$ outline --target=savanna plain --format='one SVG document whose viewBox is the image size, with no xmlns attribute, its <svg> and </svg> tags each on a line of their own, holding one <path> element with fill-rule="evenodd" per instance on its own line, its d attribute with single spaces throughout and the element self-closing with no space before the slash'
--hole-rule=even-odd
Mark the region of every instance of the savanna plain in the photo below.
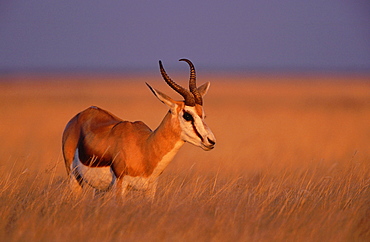
<svg viewBox="0 0 370 242">
<path fill-rule="evenodd" d="M 0 76 L 0 241 L 370 241 L 370 78 L 357 76 L 291 75 L 198 75 L 198 82 L 211 81 L 211 87 L 204 101 L 208 124 L 218 140 L 214 150 L 207 152 L 186 143 L 160 177 L 156 197 L 152 202 L 136 191 L 131 191 L 122 202 L 118 202 L 112 192 L 97 196 L 88 190 L 78 199 L 71 195 L 61 152 L 61 136 L 66 123 L 77 113 L 92 105 L 99 106 L 126 120 L 142 120 L 153 129 L 157 128 L 168 109 L 155 98 L 145 84 L 147 82 L 175 99 L 182 99 L 164 83 L 159 75 L 102 76 L 84 75 Z M 170 76 L 182 85 L 186 85 L 187 75 Z"/>
</svg>

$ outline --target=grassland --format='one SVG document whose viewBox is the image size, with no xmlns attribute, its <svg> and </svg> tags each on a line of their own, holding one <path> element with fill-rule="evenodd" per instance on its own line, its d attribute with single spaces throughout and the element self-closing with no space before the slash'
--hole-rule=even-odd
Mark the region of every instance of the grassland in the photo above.
<svg viewBox="0 0 370 242">
<path fill-rule="evenodd" d="M 156 197 L 153 203 L 142 198 L 140 194 L 133 192 L 128 196 L 123 204 L 117 203 L 110 192 L 102 197 L 95 197 L 88 191 L 79 199 L 71 198 L 61 153 L 61 135 L 65 125 L 74 114 L 92 105 L 102 107 L 127 120 L 143 120 L 154 129 L 160 122 L 167 110 L 151 93 L 145 85 L 146 81 L 171 96 L 177 97 L 157 76 L 102 77 L 86 76 L 1 77 L 0 88 L 0 241 L 370 241 L 370 78 L 351 77 L 315 76 L 226 76 L 222 77 L 199 76 L 199 80 L 212 82 L 211 88 L 205 99 L 207 121 L 217 138 L 216 148 L 208 153 L 190 145 L 185 145 L 161 177 Z M 174 80 L 183 80 L 187 79 L 182 76 L 175 76 Z"/>
</svg>

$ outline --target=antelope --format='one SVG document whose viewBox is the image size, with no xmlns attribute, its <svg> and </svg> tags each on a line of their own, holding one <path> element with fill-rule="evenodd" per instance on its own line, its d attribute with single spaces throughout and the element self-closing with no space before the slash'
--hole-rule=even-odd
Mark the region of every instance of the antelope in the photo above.
<svg viewBox="0 0 370 242">
<path fill-rule="evenodd" d="M 74 116 L 67 124 L 63 133 L 62 146 L 66 169 L 69 176 L 72 190 L 77 193 L 81 193 L 83 186 L 88 185 L 98 191 L 106 191 L 114 187 L 119 197 L 124 196 L 129 189 L 143 190 L 145 195 L 153 199 L 155 195 L 158 178 L 185 142 L 195 145 L 206 151 L 213 149 L 215 145 L 215 137 L 205 122 L 205 114 L 203 108 L 203 97 L 207 92 L 210 86 L 209 82 L 197 87 L 196 82 L 196 73 L 193 63 L 187 59 L 179 59 L 188 63 L 190 69 L 189 90 L 174 82 L 166 73 L 161 61 L 159 61 L 160 72 L 165 82 L 175 91 L 183 97 L 185 101 L 175 101 L 170 97 L 146 84 L 155 96 L 170 109 L 169 110 L 158 127 L 153 131 L 142 121 L 133 122 L 122 120 L 109 112 L 94 106 L 90 107 Z"/>
</svg>

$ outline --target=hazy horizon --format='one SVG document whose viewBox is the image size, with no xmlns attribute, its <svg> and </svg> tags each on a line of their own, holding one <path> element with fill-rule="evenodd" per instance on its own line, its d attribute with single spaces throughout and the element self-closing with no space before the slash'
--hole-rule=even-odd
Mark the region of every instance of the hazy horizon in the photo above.
<svg viewBox="0 0 370 242">
<path fill-rule="evenodd" d="M 284 0 L 278 2 L 256 1 L 236 1 L 232 3 L 219 1 L 198 1 L 192 0 L 184 2 L 162 1 L 149 1 L 119 2 L 115 1 L 93 2 L 87 0 L 54 2 L 43 0 L 28 1 L 18 0 L 0 3 L 0 73 L 39 72 L 153 72 L 158 70 L 158 60 L 162 60 L 166 68 L 175 71 L 185 71 L 189 67 L 176 61 L 181 58 L 188 58 L 193 61 L 199 71 L 294 72 L 370 72 L 370 2 L 363 0 L 354 2 L 343 0 L 314 0 L 307 2 Z"/>
</svg>

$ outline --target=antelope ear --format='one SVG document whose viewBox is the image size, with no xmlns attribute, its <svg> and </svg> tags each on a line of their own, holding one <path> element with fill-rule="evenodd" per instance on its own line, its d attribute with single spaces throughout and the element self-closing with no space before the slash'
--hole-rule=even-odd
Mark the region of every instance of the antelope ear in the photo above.
<svg viewBox="0 0 370 242">
<path fill-rule="evenodd" d="M 199 92 L 201 95 L 202 96 L 206 95 L 206 94 L 208 91 L 210 86 L 210 82 L 207 82 L 197 88 Z"/>
<path fill-rule="evenodd" d="M 175 108 L 176 104 L 174 100 L 165 94 L 153 88 L 147 83 L 146 84 L 153 93 L 160 101 L 168 106 L 171 110 Z"/>
</svg>

